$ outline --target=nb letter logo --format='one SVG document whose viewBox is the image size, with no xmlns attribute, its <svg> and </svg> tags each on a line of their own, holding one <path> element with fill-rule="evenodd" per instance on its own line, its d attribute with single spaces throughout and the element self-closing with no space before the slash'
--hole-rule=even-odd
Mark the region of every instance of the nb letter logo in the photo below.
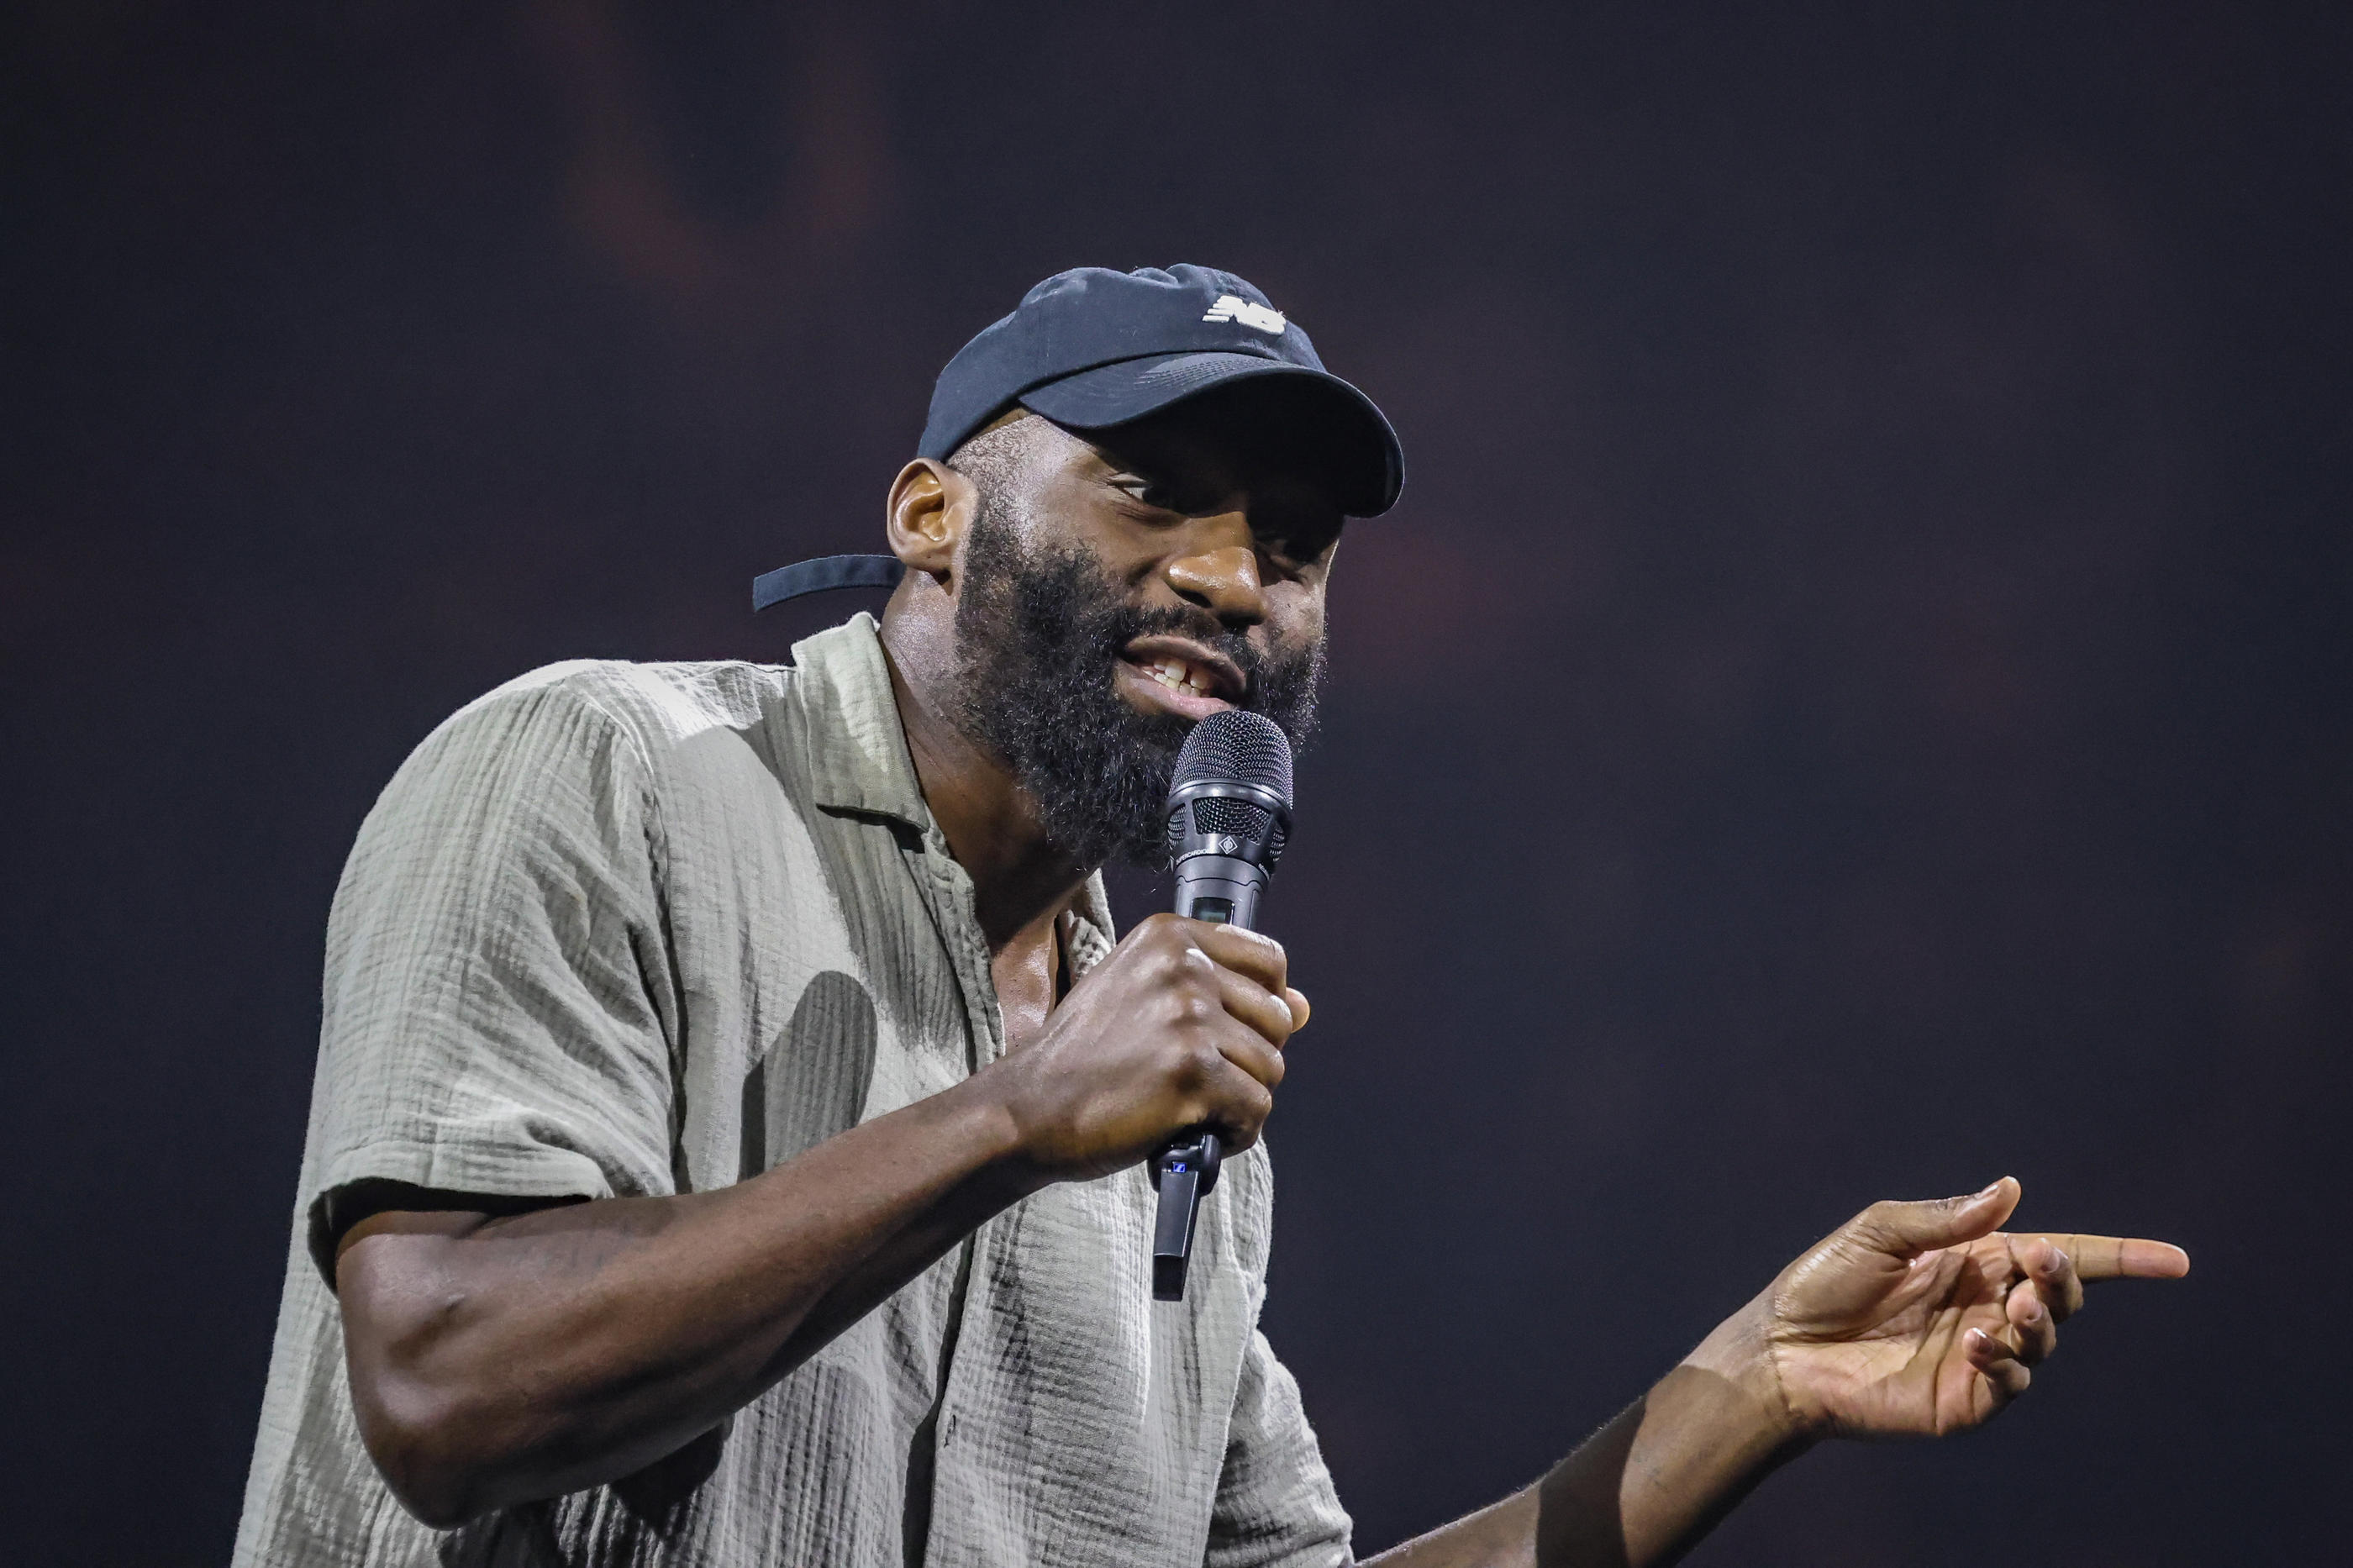
<svg viewBox="0 0 2353 1568">
<path fill-rule="evenodd" d="M 1208 322 L 1238 321 L 1248 328 L 1275 335 L 1282 334 L 1287 323 L 1283 313 L 1227 293 L 1219 297 L 1201 320 Z"/>
</svg>

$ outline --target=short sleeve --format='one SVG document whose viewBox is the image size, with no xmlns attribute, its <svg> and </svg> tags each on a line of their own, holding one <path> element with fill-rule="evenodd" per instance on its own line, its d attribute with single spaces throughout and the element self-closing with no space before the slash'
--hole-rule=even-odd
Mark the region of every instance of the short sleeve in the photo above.
<svg viewBox="0 0 2353 1568">
<path fill-rule="evenodd" d="M 451 1193 L 514 1199 L 657 1194 L 672 1191 L 672 980 L 656 866 L 656 826 L 642 752 L 634 736 L 587 695 L 549 671 L 490 694 L 444 723 L 400 768 L 361 828 L 330 914 L 322 1035 L 303 1189 L 311 1251 L 332 1287 L 336 1234 L 354 1218 L 329 1200 L 355 1183 L 386 1181 Z"/>
<path fill-rule="evenodd" d="M 1245 1352 L 1205 1558 L 1206 1568 L 1338 1568 L 1352 1562 L 1351 1521 L 1341 1506 L 1302 1405 L 1296 1382 L 1274 1355 L 1263 1333 L 1254 1331 Z"/>
</svg>

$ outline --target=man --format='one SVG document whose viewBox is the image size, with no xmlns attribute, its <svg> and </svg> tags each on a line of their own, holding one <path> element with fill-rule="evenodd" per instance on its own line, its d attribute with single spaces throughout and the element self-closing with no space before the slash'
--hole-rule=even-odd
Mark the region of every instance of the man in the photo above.
<svg viewBox="0 0 2353 1568">
<path fill-rule="evenodd" d="M 1259 291 L 1229 274 L 1185 267 L 1051 278 L 951 362 L 885 511 L 892 559 L 819 563 L 763 579 L 765 596 L 902 573 L 879 626 L 862 616 L 797 646 L 793 666 L 561 664 L 461 710 L 406 763 L 362 828 L 331 918 L 322 1050 L 284 1303 L 237 1557 L 241 1563 L 1331 1564 L 1350 1559 L 1349 1531 L 1290 1379 L 1256 1328 L 1270 1243 L 1268 1160 L 1254 1145 L 1308 1007 L 1269 938 L 1156 914 L 1116 943 L 1095 868 L 1113 855 L 1154 860 L 1174 754 L 1201 715 L 1242 704 L 1303 736 L 1322 668 L 1324 586 L 1345 519 L 1386 511 L 1403 480 L 1389 425 Z M 1653 1563 L 1674 1557 L 1768 1470 L 1826 1435 L 1939 1433 L 1981 1422 L 2022 1391 L 2090 1279 L 2181 1274 L 2187 1258 L 2158 1242 L 1999 1234 L 2020 1193 L 2007 1178 L 1965 1199 L 1873 1205 L 1798 1262 L 1542 1482 L 1384 1558 L 1411 1563 Z M 1151 1152 L 1205 1122 L 1236 1151 L 1203 1209 L 1187 1299 L 1156 1304 L 1148 1287 Z"/>
</svg>

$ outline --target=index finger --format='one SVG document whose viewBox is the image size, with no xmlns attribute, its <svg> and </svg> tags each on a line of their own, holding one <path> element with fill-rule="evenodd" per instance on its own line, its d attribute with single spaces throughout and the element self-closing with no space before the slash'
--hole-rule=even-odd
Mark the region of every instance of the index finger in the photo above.
<svg viewBox="0 0 2353 1568">
<path fill-rule="evenodd" d="M 1230 924 L 1189 921 L 1190 933 L 1202 951 L 1219 965 L 1247 976 L 1278 996 L 1284 994 L 1287 979 L 1287 955 L 1280 943 L 1269 936 Z"/>
<path fill-rule="evenodd" d="M 2073 1261 L 2078 1278 L 2085 1283 L 2124 1278 L 2168 1279 L 2184 1277 L 2189 1269 L 2189 1258 L 2182 1248 L 2158 1240 L 2078 1234 L 2027 1233 L 2019 1239 L 2041 1238 L 2062 1250 Z"/>
</svg>

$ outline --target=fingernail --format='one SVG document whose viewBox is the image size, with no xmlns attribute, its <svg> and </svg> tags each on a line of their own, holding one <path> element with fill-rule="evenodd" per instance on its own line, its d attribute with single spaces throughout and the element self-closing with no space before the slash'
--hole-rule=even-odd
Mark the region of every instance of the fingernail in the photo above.
<svg viewBox="0 0 2353 1568">
<path fill-rule="evenodd" d="M 1993 1195 L 2000 1190 L 2007 1177 L 1998 1179 L 1978 1193 L 1975 1196 L 1980 1200 Z"/>
<path fill-rule="evenodd" d="M 2024 1322 L 2030 1324 L 2040 1322 L 2044 1313 L 2044 1307 L 2038 1297 L 2030 1300 L 2028 1308 L 2023 1316 Z"/>
</svg>

